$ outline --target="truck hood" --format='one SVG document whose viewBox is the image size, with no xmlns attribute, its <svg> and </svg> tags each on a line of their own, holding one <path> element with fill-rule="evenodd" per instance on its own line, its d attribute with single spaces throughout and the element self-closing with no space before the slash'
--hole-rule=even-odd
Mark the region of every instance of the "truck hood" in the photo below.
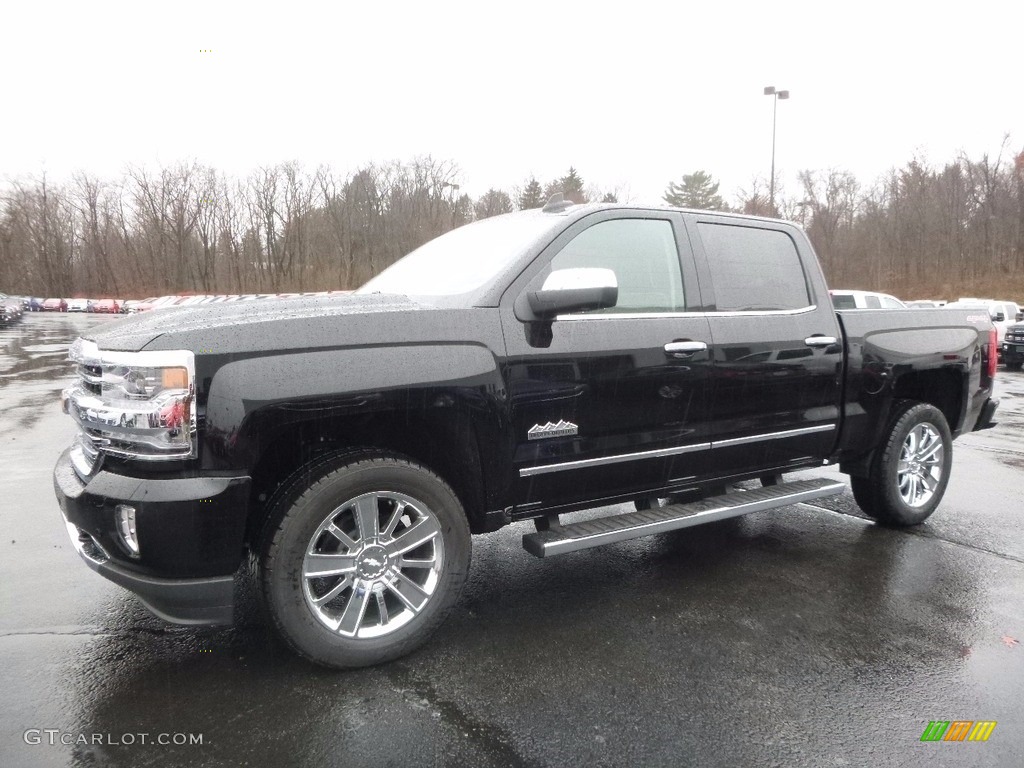
<svg viewBox="0 0 1024 768">
<path fill-rule="evenodd" d="M 428 308 L 403 296 L 375 294 L 359 295 L 350 294 L 338 296 L 320 296 L 228 302 L 207 306 L 157 309 L 96 328 L 84 337 L 97 343 L 101 349 L 116 351 L 140 351 L 163 337 L 191 342 L 198 337 L 216 338 L 223 348 L 233 335 L 246 331 L 248 336 L 262 324 L 286 321 L 304 321 L 327 320 L 348 316 L 360 316 L 381 313 L 409 312 Z M 171 344 L 158 347 L 175 346 Z"/>
</svg>

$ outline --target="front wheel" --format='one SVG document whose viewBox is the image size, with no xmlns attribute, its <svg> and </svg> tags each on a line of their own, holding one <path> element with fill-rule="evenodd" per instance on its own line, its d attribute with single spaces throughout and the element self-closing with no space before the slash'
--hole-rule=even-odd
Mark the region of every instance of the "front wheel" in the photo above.
<svg viewBox="0 0 1024 768">
<path fill-rule="evenodd" d="M 378 454 L 343 458 L 310 474 L 304 474 L 280 492 L 272 507 L 272 525 L 265 536 L 260 565 L 260 583 L 263 601 L 278 632 L 297 653 L 319 664 L 335 668 L 363 667 L 395 659 L 420 646 L 447 616 L 461 592 L 468 573 L 471 551 L 468 522 L 458 498 L 447 484 L 431 471 L 406 459 Z"/>
<path fill-rule="evenodd" d="M 894 406 L 882 446 L 875 455 L 867 477 L 851 477 L 851 486 L 855 500 L 864 512 L 881 523 L 897 527 L 913 526 L 924 522 L 938 506 L 947 487 L 952 463 L 952 437 L 943 413 L 930 404 L 899 400 Z"/>
</svg>

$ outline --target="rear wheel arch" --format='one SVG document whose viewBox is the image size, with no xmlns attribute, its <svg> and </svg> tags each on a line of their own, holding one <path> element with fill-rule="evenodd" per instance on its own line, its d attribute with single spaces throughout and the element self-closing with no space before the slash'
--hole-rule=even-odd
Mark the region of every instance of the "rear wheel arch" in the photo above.
<svg viewBox="0 0 1024 768">
<path fill-rule="evenodd" d="M 863 512 L 883 524 L 899 528 L 923 523 L 939 505 L 948 485 L 952 464 L 952 435 L 943 413 L 935 405 L 909 400 L 899 400 L 894 402 L 885 426 L 883 441 L 865 464 L 866 472 L 851 476 L 851 486 L 854 498 Z"/>
<path fill-rule="evenodd" d="M 911 400 L 932 405 L 942 412 L 950 429 L 955 431 L 957 425 L 962 424 L 966 399 L 966 379 L 964 373 L 957 369 L 938 369 L 925 371 L 914 371 L 906 373 L 897 378 L 892 387 L 893 400 L 889 412 L 890 417 L 899 402 L 905 400 Z"/>
</svg>

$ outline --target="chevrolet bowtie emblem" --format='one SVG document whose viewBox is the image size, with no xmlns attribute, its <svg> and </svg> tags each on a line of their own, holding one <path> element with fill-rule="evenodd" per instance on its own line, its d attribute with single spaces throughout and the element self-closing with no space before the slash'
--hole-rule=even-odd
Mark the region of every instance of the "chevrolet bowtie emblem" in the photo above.
<svg viewBox="0 0 1024 768">
<path fill-rule="evenodd" d="M 556 423 L 549 422 L 544 425 L 535 425 L 528 430 L 528 439 L 533 440 L 565 436 L 569 436 L 578 434 L 578 426 L 571 422 L 561 420 Z"/>
</svg>

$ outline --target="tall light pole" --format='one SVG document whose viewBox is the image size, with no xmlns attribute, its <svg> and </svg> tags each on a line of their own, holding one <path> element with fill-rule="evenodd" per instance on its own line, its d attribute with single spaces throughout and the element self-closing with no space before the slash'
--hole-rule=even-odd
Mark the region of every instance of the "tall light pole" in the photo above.
<svg viewBox="0 0 1024 768">
<path fill-rule="evenodd" d="M 778 90 L 773 86 L 768 86 L 764 88 L 764 95 L 768 95 L 773 97 L 773 120 L 771 174 L 770 179 L 770 204 L 771 214 L 775 215 L 774 197 L 775 177 L 775 154 L 776 132 L 776 123 L 777 103 L 780 99 L 785 100 L 789 98 L 789 90 Z"/>
<path fill-rule="evenodd" d="M 457 206 L 456 195 L 460 189 L 460 185 L 458 184 L 444 181 L 439 184 L 439 189 L 451 188 L 452 226 L 454 228 L 457 222 Z"/>
</svg>

